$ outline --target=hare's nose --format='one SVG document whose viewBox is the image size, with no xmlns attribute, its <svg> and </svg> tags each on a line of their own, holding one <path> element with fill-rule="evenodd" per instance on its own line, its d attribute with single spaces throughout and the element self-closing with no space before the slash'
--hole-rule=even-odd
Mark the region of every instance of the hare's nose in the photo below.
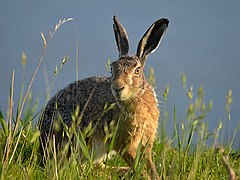
<svg viewBox="0 0 240 180">
<path fill-rule="evenodd" d="M 124 89 L 126 87 L 123 86 L 119 88 L 117 88 L 115 89 L 116 93 L 118 93 Z"/>
</svg>

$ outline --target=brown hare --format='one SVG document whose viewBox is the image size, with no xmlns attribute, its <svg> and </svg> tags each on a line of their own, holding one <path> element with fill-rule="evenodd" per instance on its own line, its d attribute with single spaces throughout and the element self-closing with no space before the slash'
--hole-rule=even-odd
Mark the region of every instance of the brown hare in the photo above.
<svg viewBox="0 0 240 180">
<path fill-rule="evenodd" d="M 156 169 L 152 159 L 152 149 L 154 140 L 157 130 L 160 113 L 158 107 L 158 102 L 153 87 L 147 81 L 144 74 L 144 67 L 148 55 L 155 51 L 159 45 L 162 37 L 168 26 L 169 21 L 164 18 L 158 20 L 152 24 L 143 36 L 138 45 L 136 55 L 128 56 L 129 47 L 128 36 L 124 28 L 115 16 L 113 18 L 114 23 L 113 26 L 117 47 L 119 52 L 119 59 L 111 64 L 111 77 L 92 77 L 73 82 L 53 96 L 47 104 L 41 118 L 40 129 L 41 133 L 40 138 L 42 156 L 46 157 L 48 153 L 47 148 L 50 141 L 54 138 L 56 147 L 61 147 L 63 143 L 67 139 L 64 135 L 64 127 L 70 127 L 73 123 L 73 115 L 78 109 L 78 116 L 77 131 L 83 131 L 90 125 L 93 130 L 90 136 L 85 139 L 89 150 L 93 156 L 95 162 L 101 163 L 109 152 L 109 146 L 111 142 L 111 138 L 106 139 L 106 130 L 105 126 L 110 126 L 114 124 L 116 128 L 112 150 L 120 154 L 130 167 L 133 165 L 139 145 L 141 145 L 141 150 L 145 152 L 147 170 L 153 179 L 157 177 Z M 61 122 L 57 131 L 54 127 L 54 122 Z M 106 110 L 107 105 L 112 107 Z"/>
</svg>

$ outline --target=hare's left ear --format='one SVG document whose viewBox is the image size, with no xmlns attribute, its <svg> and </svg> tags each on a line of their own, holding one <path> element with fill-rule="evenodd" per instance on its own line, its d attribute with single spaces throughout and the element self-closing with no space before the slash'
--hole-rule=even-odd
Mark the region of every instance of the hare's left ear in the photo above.
<svg viewBox="0 0 240 180">
<path fill-rule="evenodd" d="M 140 60 L 143 67 L 144 65 L 146 60 L 149 54 L 150 54 L 155 51 L 158 47 L 160 43 L 162 37 L 168 26 L 169 22 L 169 20 L 164 18 L 162 18 L 153 23 L 146 32 L 143 36 L 138 45 L 137 52 L 137 56 Z"/>
<path fill-rule="evenodd" d="M 121 24 L 116 17 L 115 15 L 113 18 L 114 23 L 113 26 L 115 37 L 116 43 L 118 48 L 119 54 L 119 58 L 123 56 L 128 55 L 129 48 L 129 44 L 128 37 L 127 33 L 125 29 Z"/>
</svg>

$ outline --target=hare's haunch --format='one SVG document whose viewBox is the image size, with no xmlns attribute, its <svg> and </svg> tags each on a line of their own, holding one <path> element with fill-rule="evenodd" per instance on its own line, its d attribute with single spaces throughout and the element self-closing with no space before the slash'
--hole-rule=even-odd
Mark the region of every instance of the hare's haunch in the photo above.
<svg viewBox="0 0 240 180">
<path fill-rule="evenodd" d="M 112 150 L 120 154 L 127 163 L 131 167 L 134 161 L 138 147 L 141 145 L 141 149 L 145 151 L 145 156 L 147 160 L 147 170 L 150 171 L 152 179 L 157 177 L 155 165 L 152 161 L 151 151 L 158 126 L 159 114 L 158 104 L 153 87 L 146 81 L 143 70 L 148 55 L 155 51 L 159 45 L 162 37 L 168 26 L 169 21 L 163 18 L 158 20 L 151 25 L 139 42 L 136 55 L 132 56 L 128 56 L 129 46 L 127 32 L 115 16 L 113 19 L 114 22 L 113 27 L 117 46 L 119 53 L 119 59 L 111 64 L 112 77 L 91 77 L 74 82 L 63 89 L 50 99 L 41 117 L 40 126 L 41 134 L 40 139 L 42 156 L 46 159 L 49 155 L 49 146 L 53 140 L 58 150 L 63 147 L 64 142 L 67 142 L 69 138 L 64 132 L 67 127 L 71 127 L 75 122 L 77 132 L 84 132 L 87 127 L 91 126 L 91 132 L 86 137 L 86 142 L 95 162 L 101 162 L 109 151 L 109 145 L 112 141 L 112 137 L 114 137 L 114 142 Z M 112 131 L 116 132 L 114 136 L 105 137 Z M 70 137 L 73 142 L 75 137 Z M 106 132 L 106 126 L 107 128 L 110 132 Z"/>
</svg>

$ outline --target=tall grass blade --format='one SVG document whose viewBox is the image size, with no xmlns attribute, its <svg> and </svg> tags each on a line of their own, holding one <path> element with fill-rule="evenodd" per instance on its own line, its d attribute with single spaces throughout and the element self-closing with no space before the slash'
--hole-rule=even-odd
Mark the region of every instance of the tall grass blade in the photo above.
<svg viewBox="0 0 240 180">
<path fill-rule="evenodd" d="M 6 122 L 1 111 L 0 112 L 0 121 L 5 137 L 9 136 L 8 135 L 8 130 Z"/>
<path fill-rule="evenodd" d="M 135 172 L 133 177 L 131 178 L 134 179 L 135 179 L 135 176 L 140 175 L 141 175 L 147 160 L 145 154 L 146 150 L 148 146 L 148 141 L 144 147 L 142 145 L 142 138 L 138 146 L 136 156 L 134 162 L 134 170 Z"/>
<path fill-rule="evenodd" d="M 91 162 L 92 159 L 89 153 L 88 147 L 86 143 L 85 138 L 82 132 L 79 130 L 79 132 L 75 134 L 77 138 L 78 142 L 83 153 L 84 157 L 88 158 L 86 159 L 89 160 Z M 79 136 L 80 134 L 80 138 Z"/>
</svg>

